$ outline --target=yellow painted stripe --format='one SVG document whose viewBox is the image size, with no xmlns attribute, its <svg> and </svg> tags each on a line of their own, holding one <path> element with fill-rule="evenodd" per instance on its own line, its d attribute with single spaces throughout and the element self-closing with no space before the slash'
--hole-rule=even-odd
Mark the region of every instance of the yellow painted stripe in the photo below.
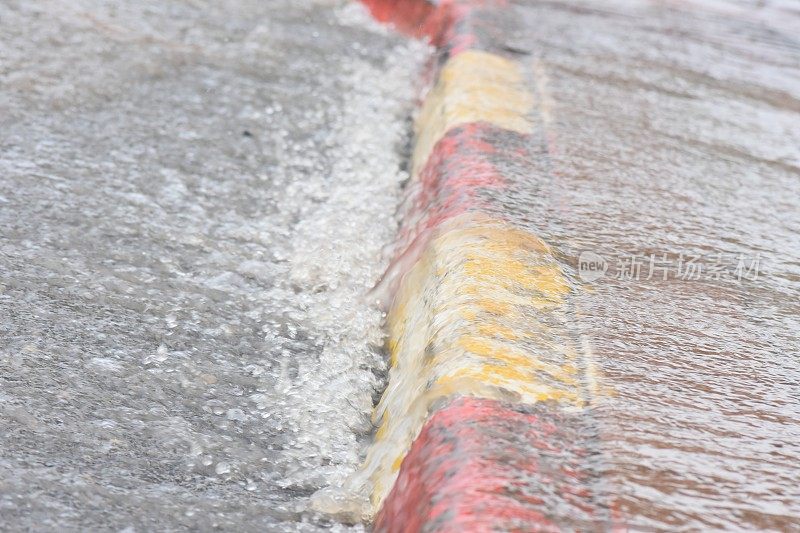
<svg viewBox="0 0 800 533">
<path fill-rule="evenodd" d="M 375 442 L 369 452 L 364 472 L 373 484 L 372 503 L 376 511 L 393 484 L 400 462 L 434 406 L 439 402 L 458 394 L 531 404 L 542 401 L 554 401 L 573 408 L 583 408 L 582 376 L 578 375 L 575 346 L 569 331 L 563 303 L 571 288 L 548 246 L 535 236 L 484 215 L 466 214 L 444 223 L 426 251 L 404 279 L 387 318 L 392 360 L 388 387 L 375 413 L 375 422 L 380 425 Z"/>
<path fill-rule="evenodd" d="M 428 95 L 416 122 L 416 140 L 413 158 L 413 175 L 417 176 L 427 161 L 436 143 L 453 127 L 474 122 L 486 122 L 504 129 L 526 134 L 531 133 L 533 128 L 529 115 L 533 107 L 533 96 L 525 89 L 521 68 L 517 63 L 493 54 L 476 50 L 468 50 L 450 58 L 440 72 L 437 83 Z"/>
</svg>

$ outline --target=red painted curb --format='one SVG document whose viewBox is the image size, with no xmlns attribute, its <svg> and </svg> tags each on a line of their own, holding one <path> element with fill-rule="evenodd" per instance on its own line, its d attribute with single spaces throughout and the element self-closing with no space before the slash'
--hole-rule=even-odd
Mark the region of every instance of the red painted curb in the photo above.
<svg viewBox="0 0 800 533">
<path fill-rule="evenodd" d="M 471 209 L 478 209 L 486 205 L 486 201 L 481 199 L 481 192 L 493 189 L 501 189 L 507 187 L 507 180 L 494 163 L 494 158 L 507 164 L 522 163 L 530 156 L 525 135 L 507 131 L 487 123 L 469 123 L 452 129 L 436 144 L 419 177 L 422 189 L 415 201 L 412 211 L 405 218 L 403 231 L 410 231 L 412 224 L 418 231 L 432 229 L 446 220 Z"/>
<path fill-rule="evenodd" d="M 427 39 L 438 48 L 447 48 L 452 55 L 471 46 L 475 42 L 475 38 L 469 30 L 459 30 L 458 26 L 472 10 L 483 7 L 495 7 L 505 5 L 507 0 L 440 0 L 433 2 L 426 0 L 360 0 L 368 8 L 375 19 L 392 25 L 404 34 Z"/>
<path fill-rule="evenodd" d="M 409 266 L 414 263 L 425 248 L 435 229 L 445 221 L 469 211 L 486 212 L 489 201 L 486 197 L 487 191 L 503 189 L 508 185 L 503 173 L 493 164 L 493 159 L 501 160 L 507 165 L 522 165 L 532 157 L 527 136 L 507 131 L 487 123 L 469 123 L 452 129 L 437 142 L 419 177 L 418 191 L 403 216 L 396 244 L 398 251 L 384 278 L 389 282 L 396 281 Z M 394 288 L 387 288 L 390 293 Z"/>
<path fill-rule="evenodd" d="M 442 6 L 437 6 L 430 2 L 423 0 L 361 0 L 366 5 L 375 19 L 381 22 L 391 24 L 403 33 L 417 37 L 427 37 L 432 40 L 436 40 L 444 28 L 450 25 L 448 18 L 449 8 Z"/>
<path fill-rule="evenodd" d="M 435 413 L 424 427 L 402 464 L 398 478 L 375 521 L 374 531 L 391 533 L 425 531 L 449 532 L 516 531 L 559 531 L 565 505 L 569 507 L 569 529 L 590 530 L 606 529 L 609 514 L 598 507 L 586 482 L 590 476 L 585 468 L 589 454 L 579 444 L 584 423 L 580 416 L 551 410 L 546 406 L 525 409 L 512 407 L 493 400 L 461 398 Z"/>
<path fill-rule="evenodd" d="M 587 413 L 550 401 L 529 406 L 508 404 L 484 398 L 459 398 L 443 406 L 430 407 L 429 417 L 400 464 L 396 480 L 386 496 L 374 522 L 374 531 L 395 533 L 425 531 L 448 532 L 589 530 L 593 531 L 614 529 L 611 510 L 597 489 L 594 456 L 589 444 L 598 440 Z M 514 186 L 508 172 L 530 177 L 533 172 L 541 171 L 545 149 L 528 129 L 482 122 L 487 115 L 473 114 L 464 122 L 447 122 L 448 132 L 432 129 L 440 136 L 415 171 L 412 195 L 404 209 L 395 258 L 377 290 L 393 297 L 405 274 L 416 264 L 443 223 L 465 213 L 477 212 L 499 222 L 506 218 L 492 192 Z M 439 50 L 441 62 L 469 49 L 480 53 L 455 57 L 454 62 L 470 59 L 469 68 L 479 70 L 485 63 L 508 61 L 497 45 L 498 55 L 484 51 L 493 47 L 483 24 L 479 11 L 507 4 L 504 0 L 441 0 L 435 4 L 424 0 L 362 0 L 377 20 L 390 23 L 406 34 L 429 39 Z M 476 70 L 463 70 L 470 79 Z M 487 77 L 489 87 L 497 77 Z"/>
</svg>

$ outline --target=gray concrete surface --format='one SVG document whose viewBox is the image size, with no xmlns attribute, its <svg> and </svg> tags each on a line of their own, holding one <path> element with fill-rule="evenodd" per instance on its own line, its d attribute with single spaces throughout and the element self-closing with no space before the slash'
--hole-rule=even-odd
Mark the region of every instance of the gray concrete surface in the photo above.
<svg viewBox="0 0 800 533">
<path fill-rule="evenodd" d="M 349 473 L 359 460 L 373 396 L 382 384 L 380 316 L 360 298 L 381 272 L 381 248 L 393 237 L 396 205 L 415 68 L 426 52 L 372 23 L 357 6 L 335 1 L 158 0 L 129 3 L 104 0 L 22 2 L 0 2 L 0 530 L 112 531 L 183 530 L 314 531 L 329 522 L 304 512 L 307 495 Z"/>
</svg>

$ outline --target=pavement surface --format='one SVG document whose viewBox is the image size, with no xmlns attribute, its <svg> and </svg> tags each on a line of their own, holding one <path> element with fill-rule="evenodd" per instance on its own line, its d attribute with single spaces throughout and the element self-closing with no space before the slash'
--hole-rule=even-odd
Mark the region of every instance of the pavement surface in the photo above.
<svg viewBox="0 0 800 533">
<path fill-rule="evenodd" d="M 0 13 L 0 530 L 166 530 L 313 531 L 330 523 L 304 512 L 308 495 L 354 470 L 369 432 L 373 398 L 384 385 L 380 314 L 362 298 L 384 267 L 380 249 L 395 235 L 395 214 L 415 81 L 427 47 L 393 34 L 372 21 L 357 4 L 315 1 L 158 1 L 129 3 L 100 0 L 1 3 Z"/>
<path fill-rule="evenodd" d="M 0 4 L 0 530 L 119 531 L 175 530 L 308 531 L 351 528 L 308 510 L 309 497 L 322 487 L 341 485 L 362 460 L 373 430 L 369 415 L 387 381 L 380 312 L 363 297 L 386 267 L 403 185 L 408 178 L 410 121 L 427 47 L 373 23 L 358 5 L 343 1 L 150 0 L 129 5 L 109 0 L 10 2 Z M 590 474 L 632 530 L 797 530 L 800 519 L 800 306 L 800 13 L 790 1 L 517 1 L 498 41 L 521 66 L 535 102 L 536 146 L 546 153 L 534 173 L 504 168 L 513 187 L 490 194 L 501 216 L 547 241 L 574 288 L 582 288 L 569 316 L 601 370 L 605 395 L 591 410 L 595 456 Z"/>
</svg>

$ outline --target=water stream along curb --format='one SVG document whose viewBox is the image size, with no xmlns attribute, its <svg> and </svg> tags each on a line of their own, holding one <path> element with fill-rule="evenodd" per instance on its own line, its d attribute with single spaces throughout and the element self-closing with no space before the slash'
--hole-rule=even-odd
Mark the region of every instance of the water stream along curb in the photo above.
<svg viewBox="0 0 800 533">
<path fill-rule="evenodd" d="M 504 12 L 502 1 L 451 1 L 443 2 L 366 0 L 365 4 L 376 18 L 410 34 L 428 39 L 437 48 L 434 81 L 416 116 L 410 183 L 404 204 L 394 260 L 375 292 L 387 305 L 388 350 L 392 359 L 388 386 L 373 414 L 377 432 L 362 469 L 351 479 L 351 490 L 369 494 L 369 503 L 358 510 L 363 520 L 373 520 L 375 531 L 557 530 L 566 505 L 570 510 L 570 524 L 607 528 L 612 522 L 612 506 L 593 481 L 591 461 L 596 460 L 598 434 L 592 423 L 591 407 L 602 391 L 590 348 L 573 327 L 577 314 L 571 296 L 580 287 L 567 276 L 553 249 L 539 237 L 513 224 L 492 201 L 492 192 L 520 186 L 507 176 L 509 167 L 533 173 L 537 162 L 547 161 L 547 99 L 535 77 L 530 56 L 507 48 L 496 38 Z M 344 510 L 323 496 L 316 499 L 317 508 L 331 512 Z"/>
</svg>

